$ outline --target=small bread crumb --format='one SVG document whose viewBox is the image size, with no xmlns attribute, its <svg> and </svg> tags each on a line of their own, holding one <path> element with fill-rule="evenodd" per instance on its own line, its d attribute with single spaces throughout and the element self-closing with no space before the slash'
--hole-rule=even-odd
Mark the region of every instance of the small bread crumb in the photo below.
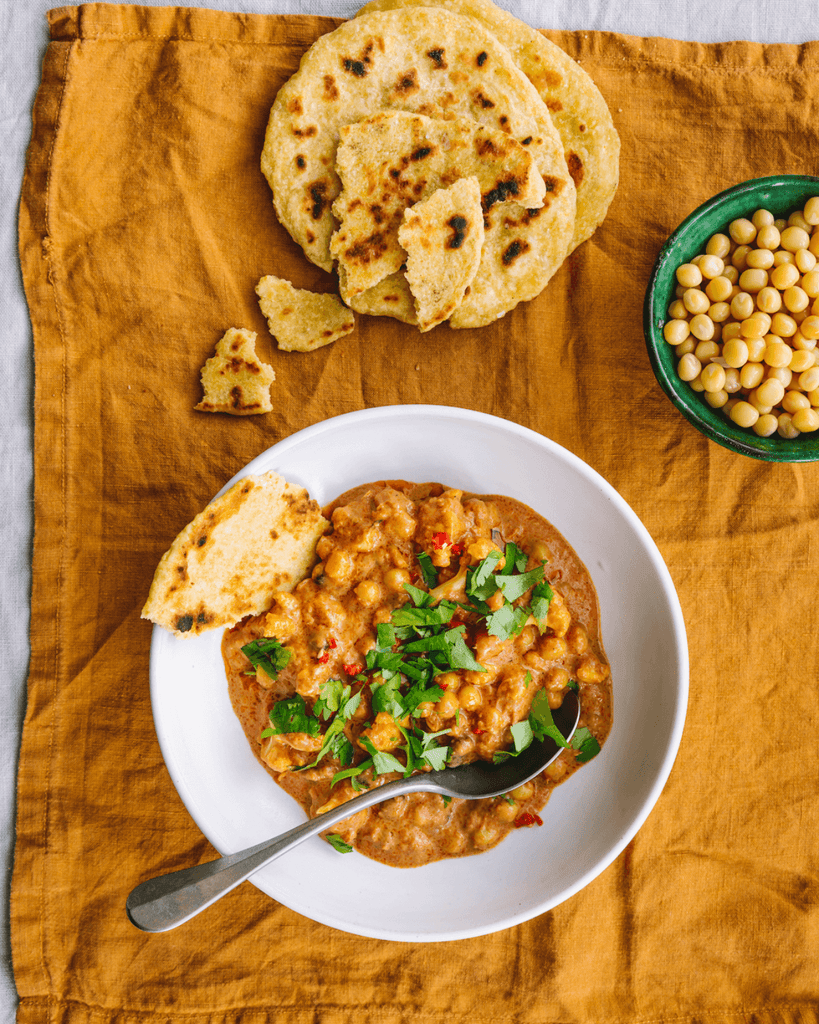
<svg viewBox="0 0 819 1024">
<path fill-rule="evenodd" d="M 205 397 L 194 408 L 199 411 L 228 413 L 242 416 L 272 411 L 269 387 L 276 377 L 273 369 L 259 360 L 256 355 L 255 346 L 256 334 L 250 330 L 230 328 L 216 345 L 216 355 L 207 360 L 201 371 L 201 381 Z"/>
<path fill-rule="evenodd" d="M 355 326 L 354 316 L 351 310 L 343 304 L 337 295 L 330 293 L 315 293 L 308 290 L 296 289 L 289 281 L 273 276 L 266 276 L 261 279 L 256 288 L 261 310 L 267 319 L 271 334 L 275 337 L 279 350 L 308 352 L 327 345 L 352 332 Z"/>
</svg>

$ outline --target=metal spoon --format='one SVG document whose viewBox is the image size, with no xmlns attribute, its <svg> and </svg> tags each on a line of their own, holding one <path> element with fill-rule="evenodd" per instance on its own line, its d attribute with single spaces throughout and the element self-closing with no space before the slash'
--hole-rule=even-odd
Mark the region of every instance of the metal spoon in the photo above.
<svg viewBox="0 0 819 1024">
<path fill-rule="evenodd" d="M 277 837 L 235 854 L 148 880 L 135 887 L 126 901 L 127 916 L 135 926 L 146 932 L 164 932 L 186 922 L 266 865 L 303 841 L 361 810 L 393 797 L 414 792 L 431 792 L 446 796 L 473 799 L 496 797 L 516 788 L 535 777 L 559 755 L 561 748 L 554 740 L 547 738 L 542 741 L 535 740 L 526 750 L 498 765 L 485 761 L 477 761 L 458 767 L 416 774 L 377 786 Z M 575 693 L 568 691 L 561 706 L 553 712 L 554 721 L 567 742 L 575 731 L 579 717 L 579 703 Z"/>
</svg>

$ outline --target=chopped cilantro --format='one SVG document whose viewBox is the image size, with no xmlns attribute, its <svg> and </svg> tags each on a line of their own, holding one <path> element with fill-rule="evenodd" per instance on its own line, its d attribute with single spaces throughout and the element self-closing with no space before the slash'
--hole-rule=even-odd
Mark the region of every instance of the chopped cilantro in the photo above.
<svg viewBox="0 0 819 1024">
<path fill-rule="evenodd" d="M 578 763 L 584 763 L 590 760 L 600 752 L 600 746 L 597 740 L 585 726 L 577 729 L 572 738 L 571 745 L 577 752 L 576 759 Z"/>
<path fill-rule="evenodd" d="M 351 686 L 344 686 L 338 698 L 338 705 L 336 714 L 323 736 L 323 743 L 314 761 L 297 769 L 299 771 L 314 767 L 327 755 L 334 757 L 344 766 L 350 765 L 354 752 L 352 744 L 344 733 L 344 725 L 352 716 L 357 709 L 361 701 L 361 691 L 351 697 Z"/>
<path fill-rule="evenodd" d="M 405 773 L 405 766 L 390 753 L 381 751 L 377 749 L 369 738 L 362 736 L 360 741 L 369 754 L 371 755 L 375 774 L 378 775 L 395 771 Z"/>
<path fill-rule="evenodd" d="M 417 558 L 425 584 L 429 589 L 433 589 L 438 583 L 438 575 L 434 567 L 430 555 L 426 552 L 422 551 L 418 553 Z"/>
<path fill-rule="evenodd" d="M 345 841 L 337 834 L 328 834 L 325 838 L 330 845 L 338 852 L 343 854 L 348 853 L 353 851 L 353 847 Z"/>
<path fill-rule="evenodd" d="M 313 736 L 319 735 L 320 730 L 319 720 L 308 712 L 304 699 L 298 693 L 277 702 L 271 709 L 269 715 L 272 725 L 261 733 L 262 738 L 274 735 L 293 733 L 304 733 Z"/>
<path fill-rule="evenodd" d="M 541 564 L 526 572 L 513 575 L 499 574 L 495 576 L 497 586 L 502 592 L 506 600 L 512 603 L 520 598 L 533 586 L 542 582 L 544 575 L 544 569 Z"/>
<path fill-rule="evenodd" d="M 535 734 L 540 740 L 549 735 L 560 747 L 567 748 L 569 745 L 555 724 L 548 701 L 548 693 L 542 689 L 536 693 L 531 705 L 529 721 Z"/>
<path fill-rule="evenodd" d="M 373 760 L 369 758 L 358 765 L 338 772 L 334 775 L 331 781 L 331 788 L 344 779 L 350 778 L 351 784 L 356 791 L 366 788 L 361 783 L 357 781 L 357 777 L 369 769 L 373 767 Z"/>
<path fill-rule="evenodd" d="M 554 593 L 548 581 L 544 581 L 536 585 L 533 590 L 532 597 L 530 605 L 532 614 L 536 620 L 541 633 L 545 631 L 546 627 L 546 621 L 551 601 L 554 595 Z"/>
<path fill-rule="evenodd" d="M 271 637 L 262 637 L 243 646 L 242 651 L 255 668 L 260 667 L 274 680 L 286 666 L 292 655 L 292 651 L 282 646 L 278 639 Z"/>
</svg>

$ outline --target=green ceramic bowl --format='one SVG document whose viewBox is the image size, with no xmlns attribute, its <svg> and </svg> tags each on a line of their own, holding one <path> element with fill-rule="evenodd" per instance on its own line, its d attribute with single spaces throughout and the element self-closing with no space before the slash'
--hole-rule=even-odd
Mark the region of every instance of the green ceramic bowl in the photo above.
<svg viewBox="0 0 819 1024">
<path fill-rule="evenodd" d="M 819 176 L 778 175 L 746 181 L 713 197 L 688 216 L 665 243 L 654 266 L 647 290 L 644 308 L 644 332 L 650 360 L 657 379 L 666 394 L 684 417 L 711 440 L 729 449 L 754 458 L 780 462 L 806 462 L 819 460 L 819 431 L 787 441 L 777 434 L 766 438 L 757 436 L 752 430 L 738 427 L 721 412 L 713 409 L 676 374 L 676 358 L 673 347 L 664 341 L 662 326 L 668 318 L 667 310 L 674 296 L 677 267 L 704 251 L 705 244 L 712 234 L 725 231 L 730 222 L 739 217 L 751 217 L 760 207 L 769 210 L 777 217 L 786 217 L 795 210 L 801 209 L 810 197 L 819 195 Z"/>
</svg>

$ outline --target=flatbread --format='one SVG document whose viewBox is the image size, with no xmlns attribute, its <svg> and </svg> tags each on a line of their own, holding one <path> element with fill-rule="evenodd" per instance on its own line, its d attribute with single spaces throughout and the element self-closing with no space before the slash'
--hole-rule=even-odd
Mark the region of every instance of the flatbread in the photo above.
<svg viewBox="0 0 819 1024">
<path fill-rule="evenodd" d="M 232 626 L 246 616 L 259 614 L 269 608 L 275 593 L 290 590 L 308 573 L 314 561 L 316 543 L 328 525 L 318 505 L 303 488 L 292 485 L 274 472 L 246 477 L 213 501 L 183 529 L 159 562 L 142 616 L 180 636 L 190 636 L 223 626 Z"/>
<path fill-rule="evenodd" d="M 316 293 L 302 289 L 297 289 L 288 281 L 271 275 L 262 278 L 256 288 L 261 310 L 267 319 L 270 331 L 276 339 L 279 350 L 308 352 L 327 345 L 352 332 L 355 326 L 354 314 L 333 293 Z"/>
<path fill-rule="evenodd" d="M 194 408 L 199 411 L 226 413 L 232 415 L 250 415 L 271 411 L 270 386 L 275 379 L 275 371 L 257 358 L 255 349 L 256 333 L 249 330 L 230 328 L 217 344 L 215 355 L 206 361 L 201 372 L 201 381 L 205 396 Z"/>
<path fill-rule="evenodd" d="M 415 308 L 415 303 L 405 276 L 402 271 L 384 279 L 371 289 L 349 299 L 349 305 L 356 313 L 374 316 L 388 316 L 413 326 L 418 324 Z M 340 268 L 339 275 L 342 294 L 344 291 L 344 271 Z"/>
<path fill-rule="evenodd" d="M 563 146 L 567 165 L 577 189 L 577 211 L 570 251 L 589 237 L 604 219 L 618 185 L 620 141 L 608 108 L 596 85 L 586 71 L 563 51 L 537 31 L 488 0 L 372 0 L 360 10 L 358 17 L 369 17 L 375 12 L 420 6 L 435 7 L 475 19 L 498 38 L 508 48 L 516 63 L 535 87 L 549 109 Z"/>
<path fill-rule="evenodd" d="M 331 238 L 331 252 L 344 272 L 343 299 L 347 301 L 401 269 L 406 257 L 398 241 L 398 233 L 406 208 L 465 177 L 477 178 L 486 219 L 495 205 L 513 202 L 525 209 L 541 209 L 547 189 L 528 148 L 499 129 L 488 128 L 463 118 L 445 120 L 399 111 L 386 111 L 341 128 L 335 167 L 344 187 L 332 208 L 341 225 Z M 491 216 L 491 230 L 502 230 L 503 216 Z M 488 276 L 493 269 L 485 267 Z"/>
<path fill-rule="evenodd" d="M 440 189 L 427 199 L 406 210 L 397 238 L 407 255 L 406 279 L 415 300 L 419 331 L 425 332 L 447 319 L 462 301 L 480 265 L 484 234 L 481 186 L 476 177 L 462 178 L 449 188 Z"/>
<path fill-rule="evenodd" d="M 271 110 L 262 157 L 262 169 L 272 189 L 277 216 L 314 264 L 331 271 L 330 238 L 336 226 L 331 207 L 341 188 L 334 166 L 340 128 L 380 111 L 394 109 L 445 118 L 464 117 L 503 131 L 528 146 L 540 171 L 552 189 L 549 217 L 560 240 L 556 247 L 562 260 L 572 235 L 575 204 L 574 186 L 564 163 L 562 143 L 540 96 L 495 36 L 474 21 L 440 9 L 419 7 L 373 14 L 354 19 L 318 39 L 305 54 L 298 70 L 279 91 Z M 557 264 L 538 277 L 548 279 Z"/>
</svg>

